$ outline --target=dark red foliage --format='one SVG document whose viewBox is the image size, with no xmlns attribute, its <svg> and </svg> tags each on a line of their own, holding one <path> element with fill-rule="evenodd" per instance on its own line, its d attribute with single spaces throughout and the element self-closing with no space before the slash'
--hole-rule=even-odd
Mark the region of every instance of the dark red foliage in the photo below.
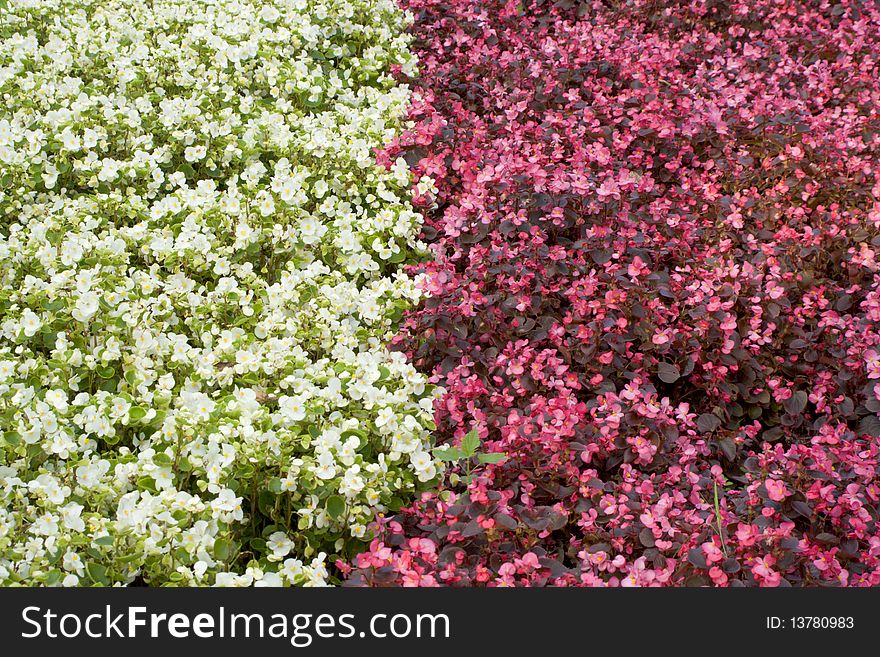
<svg viewBox="0 0 880 657">
<path fill-rule="evenodd" d="M 475 427 L 489 450 L 508 454 L 503 464 L 479 466 L 469 487 L 451 485 L 378 524 L 372 549 L 344 568 L 351 585 L 880 585 L 880 533 L 878 529 L 880 403 L 880 5 L 870 1 L 716 0 L 540 1 L 408 0 L 422 69 L 410 115 L 416 126 L 379 155 L 385 162 L 405 154 L 418 173 L 434 177 L 439 194 L 421 196 L 437 261 L 426 266 L 432 298 L 410 317 L 396 344 L 448 391 L 435 412 L 441 441 L 454 443 Z"/>
</svg>

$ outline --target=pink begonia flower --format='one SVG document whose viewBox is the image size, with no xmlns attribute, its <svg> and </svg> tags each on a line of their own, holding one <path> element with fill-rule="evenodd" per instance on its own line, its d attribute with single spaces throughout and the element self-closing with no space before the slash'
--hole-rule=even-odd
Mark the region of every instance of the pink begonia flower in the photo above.
<svg viewBox="0 0 880 657">
<path fill-rule="evenodd" d="M 781 574 L 772 568 L 776 564 L 772 556 L 758 557 L 751 569 L 758 580 L 761 586 L 772 587 L 778 586 L 781 581 Z"/>
<path fill-rule="evenodd" d="M 865 356 L 867 375 L 869 379 L 876 379 L 880 378 L 880 355 L 877 351 L 870 349 L 865 352 Z"/>
<path fill-rule="evenodd" d="M 765 481 L 765 485 L 769 497 L 773 500 L 779 502 L 783 501 L 790 493 L 783 482 L 775 479 L 769 479 Z"/>
<path fill-rule="evenodd" d="M 670 340 L 669 336 L 663 332 L 657 332 L 652 337 L 652 343 L 656 345 L 662 345 L 668 343 Z"/>
</svg>

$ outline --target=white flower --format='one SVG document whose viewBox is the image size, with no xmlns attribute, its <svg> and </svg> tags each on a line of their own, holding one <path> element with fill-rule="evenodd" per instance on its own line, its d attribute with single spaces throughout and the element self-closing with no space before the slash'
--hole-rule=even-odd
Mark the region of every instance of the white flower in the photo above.
<svg viewBox="0 0 880 657">
<path fill-rule="evenodd" d="M 50 513 L 45 513 L 37 518 L 31 527 L 31 531 L 37 534 L 50 536 L 58 533 L 58 521 L 56 517 Z"/>
<path fill-rule="evenodd" d="M 260 578 L 256 579 L 252 584 L 256 587 L 283 587 L 283 581 L 280 574 L 272 572 L 264 572 Z"/>
<path fill-rule="evenodd" d="M 35 419 L 29 428 L 22 428 L 20 432 L 23 440 L 26 444 L 31 445 L 36 444 L 40 439 L 42 435 L 42 424 L 39 420 Z"/>
<path fill-rule="evenodd" d="M 32 337 L 42 326 L 42 319 L 30 309 L 25 309 L 21 317 L 21 325 L 25 336 Z"/>
<path fill-rule="evenodd" d="M 4 382 L 8 380 L 14 373 L 15 369 L 15 362 L 8 360 L 0 360 L 0 382 Z"/>
<path fill-rule="evenodd" d="M 275 207 L 273 198 L 269 195 L 265 194 L 260 201 L 258 206 L 261 216 L 267 217 L 271 215 L 275 212 Z"/>
<path fill-rule="evenodd" d="M 92 488 L 98 485 L 102 477 L 109 471 L 110 464 L 107 460 L 103 460 L 76 468 L 76 479 L 79 484 L 86 488 Z"/>
<path fill-rule="evenodd" d="M 300 237 L 305 244 L 314 244 L 318 242 L 327 231 L 327 227 L 322 224 L 312 217 L 308 216 L 300 223 L 299 227 Z"/>
<path fill-rule="evenodd" d="M 260 17 L 264 22 L 269 23 L 274 23 L 280 18 L 280 13 L 274 6 L 270 5 L 264 5 L 260 13 Z"/>
<path fill-rule="evenodd" d="M 206 147 L 202 145 L 198 145 L 196 146 L 190 146 L 185 149 L 184 154 L 184 159 L 188 162 L 196 162 L 205 158 L 207 153 Z"/>
<path fill-rule="evenodd" d="M 433 479 L 437 472 L 435 463 L 427 452 L 418 451 L 411 454 L 410 461 L 416 473 L 419 480 L 424 482 Z"/>
<path fill-rule="evenodd" d="M 74 152 L 80 150 L 82 143 L 81 139 L 68 127 L 61 134 L 61 139 L 64 149 Z"/>
<path fill-rule="evenodd" d="M 306 416 L 306 408 L 301 398 L 282 395 L 278 399 L 279 410 L 282 416 L 287 420 L 291 422 L 297 422 L 303 420 Z"/>
<path fill-rule="evenodd" d="M 297 559 L 286 559 L 284 562 L 282 567 L 279 571 L 280 575 L 290 582 L 292 582 L 303 573 L 303 562 Z"/>
<path fill-rule="evenodd" d="M 325 451 L 318 455 L 317 464 L 313 471 L 318 478 L 326 480 L 335 477 L 337 470 L 334 457 L 329 451 Z"/>
<path fill-rule="evenodd" d="M 284 532 L 274 532 L 269 537 L 267 541 L 267 547 L 272 553 L 268 558 L 272 561 L 279 561 L 288 554 L 294 547 L 294 543 Z"/>
<path fill-rule="evenodd" d="M 216 407 L 216 403 L 209 398 L 207 394 L 201 392 L 187 391 L 186 390 L 181 392 L 180 398 L 182 406 L 191 413 L 196 420 L 206 420 Z"/>
<path fill-rule="evenodd" d="M 232 490 L 228 489 L 222 489 L 217 497 L 211 504 L 212 508 L 216 511 L 230 513 L 234 519 L 241 519 L 243 514 L 241 506 L 242 498 L 236 496 Z"/>
<path fill-rule="evenodd" d="M 360 470 L 359 466 L 354 465 L 345 472 L 339 487 L 340 492 L 349 497 L 354 497 L 365 488 L 365 483 L 363 479 L 359 474 Z"/>
<path fill-rule="evenodd" d="M 51 405 L 57 410 L 62 413 L 66 412 L 68 408 L 68 395 L 63 389 L 52 389 L 47 391 L 44 398 L 47 403 Z"/>
<path fill-rule="evenodd" d="M 99 310 L 99 295 L 91 291 L 81 295 L 78 299 L 75 307 L 71 314 L 77 321 L 86 322 Z"/>
<path fill-rule="evenodd" d="M 392 428 L 396 425 L 396 419 L 394 411 L 391 407 L 384 407 L 380 409 L 375 421 L 376 426 L 381 428 L 388 426 Z"/>
<path fill-rule="evenodd" d="M 62 566 L 65 570 L 76 573 L 78 575 L 83 575 L 85 570 L 85 565 L 82 559 L 78 553 L 69 550 L 64 555 L 62 562 Z"/>
</svg>

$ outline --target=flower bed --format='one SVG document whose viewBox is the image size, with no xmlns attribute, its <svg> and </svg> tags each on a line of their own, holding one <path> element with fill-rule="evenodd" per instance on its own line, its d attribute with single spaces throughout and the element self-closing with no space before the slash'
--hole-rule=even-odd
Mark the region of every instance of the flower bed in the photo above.
<svg viewBox="0 0 880 657">
<path fill-rule="evenodd" d="M 410 91 L 391 77 L 391 69 L 413 73 L 404 16 L 390 0 L 275 0 L 135 0 L 19 1 L 0 8 L 0 278 L 0 501 L 0 584 L 58 584 L 326 584 L 329 555 L 355 555 L 375 514 L 398 506 L 437 477 L 440 465 L 430 454 L 434 387 L 399 354 L 385 349 L 403 311 L 420 298 L 419 280 L 401 271 L 425 251 L 417 240 L 422 218 L 410 204 L 410 174 L 402 159 L 386 170 L 376 166 L 373 151 L 397 133 Z"/>
<path fill-rule="evenodd" d="M 619 0 L 307 0 L 18 0 L 0 11 L 0 585 L 325 585 L 452 586 L 866 586 L 880 582 L 880 7 L 865 0 Z"/>
<path fill-rule="evenodd" d="M 880 585 L 880 533 L 878 529 L 880 420 L 880 8 L 871 2 L 673 0 L 579 1 L 405 0 L 414 15 L 421 72 L 409 116 L 418 124 L 384 151 L 389 163 L 404 152 L 419 172 L 434 177 L 437 190 L 421 187 L 416 199 L 431 210 L 424 233 L 438 259 L 426 268 L 432 297 L 409 318 L 396 344 L 449 392 L 436 406 L 439 438 L 455 446 L 473 429 L 490 451 L 507 455 L 502 463 L 457 465 L 441 493 L 431 493 L 393 518 L 381 518 L 371 547 L 345 568 L 350 585 L 686 585 Z"/>
</svg>

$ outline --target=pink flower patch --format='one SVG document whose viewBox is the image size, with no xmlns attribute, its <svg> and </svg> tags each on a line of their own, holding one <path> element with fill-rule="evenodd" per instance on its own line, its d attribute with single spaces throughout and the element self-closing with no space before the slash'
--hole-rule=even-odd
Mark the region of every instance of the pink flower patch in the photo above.
<svg viewBox="0 0 880 657">
<path fill-rule="evenodd" d="M 582 16 L 583 3 L 491 0 L 400 0 L 413 14 L 420 73 L 407 119 L 413 127 L 379 153 L 386 164 L 406 156 L 416 180 L 430 174 L 438 191 L 421 207 L 434 260 L 414 267 L 432 296 L 408 316 L 393 345 L 447 393 L 435 406 L 436 440 L 456 446 L 471 429 L 479 430 L 482 451 L 504 453 L 496 463 L 452 464 L 440 491 L 431 491 L 371 529 L 376 540 L 363 555 L 350 555 L 349 585 L 537 586 L 682 586 L 880 585 L 880 547 L 876 517 L 880 496 L 880 210 L 880 140 L 871 137 L 880 115 L 872 100 L 880 97 L 880 4 L 842 0 L 842 15 L 825 3 L 770 0 L 693 1 L 596 3 Z M 817 541 L 816 527 L 835 540 Z"/>
</svg>

